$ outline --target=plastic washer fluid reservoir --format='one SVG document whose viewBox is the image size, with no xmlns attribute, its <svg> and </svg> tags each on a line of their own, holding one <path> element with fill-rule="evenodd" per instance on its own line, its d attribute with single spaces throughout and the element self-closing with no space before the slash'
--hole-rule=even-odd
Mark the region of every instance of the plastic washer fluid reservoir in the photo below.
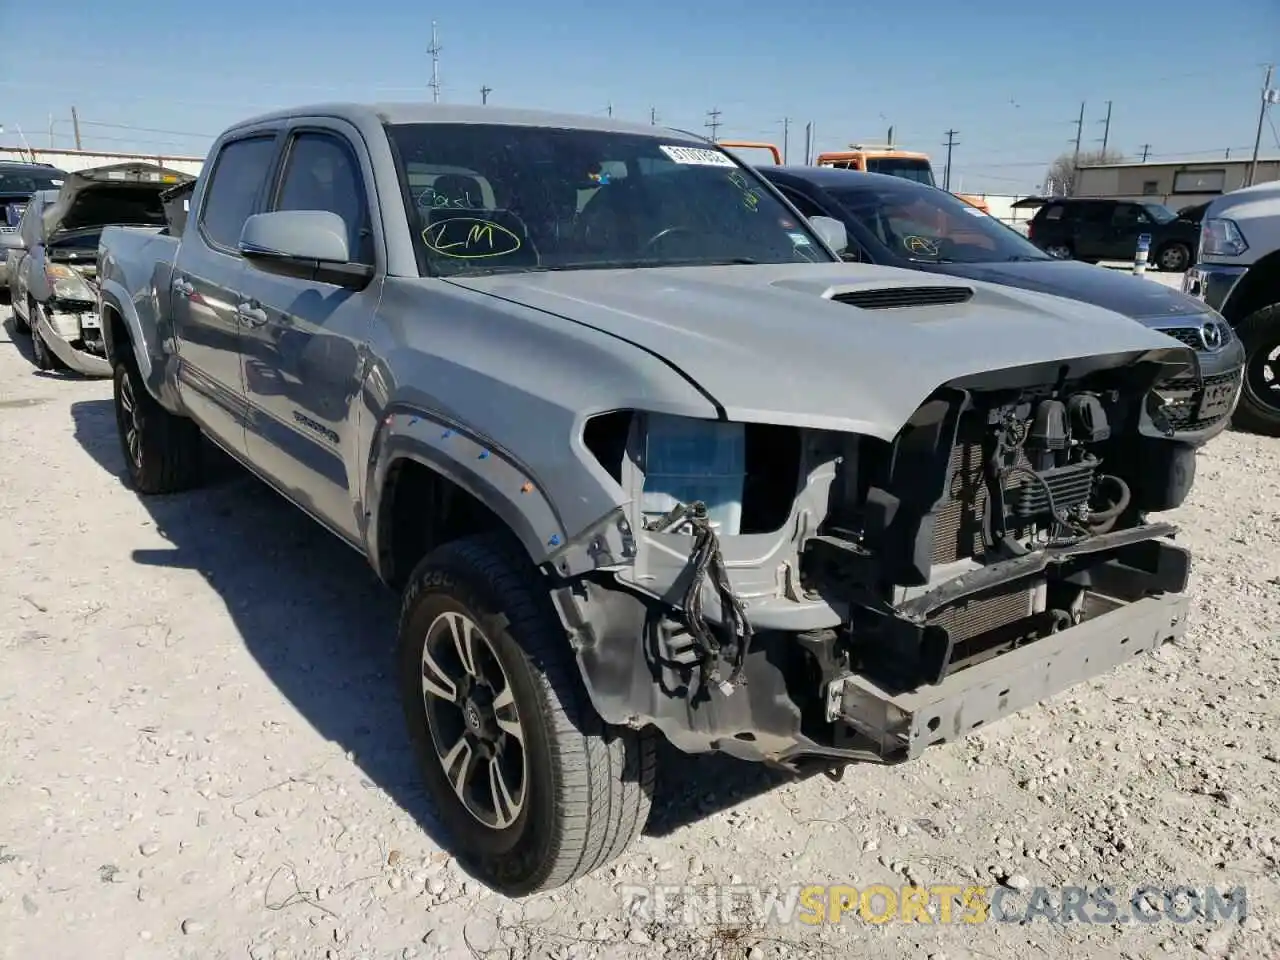
<svg viewBox="0 0 1280 960">
<path fill-rule="evenodd" d="M 722 536 L 739 534 L 745 471 L 745 432 L 742 424 L 648 413 L 643 468 L 645 476 L 641 507 L 646 517 L 651 519 L 667 513 L 679 503 L 704 502 L 713 528 Z"/>
</svg>

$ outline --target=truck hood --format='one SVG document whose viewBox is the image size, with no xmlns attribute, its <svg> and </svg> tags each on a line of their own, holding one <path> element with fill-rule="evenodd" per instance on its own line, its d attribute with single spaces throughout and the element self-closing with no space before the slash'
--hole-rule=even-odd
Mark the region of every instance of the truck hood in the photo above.
<svg viewBox="0 0 1280 960">
<path fill-rule="evenodd" d="M 1204 303 L 1169 287 L 1117 271 L 1076 261 L 1049 259 L 1042 261 L 1018 261 L 1003 263 L 961 263 L 928 265 L 929 272 L 999 284 L 1073 299 L 1111 310 L 1153 326 L 1187 317 L 1206 314 Z"/>
<path fill-rule="evenodd" d="M 192 179 L 188 174 L 146 163 L 127 162 L 77 171 L 68 175 L 54 202 L 44 212 L 42 218 L 46 241 L 54 242 L 64 237 L 114 224 L 145 226 L 164 226 L 166 221 L 160 194 L 178 183 Z"/>
<path fill-rule="evenodd" d="M 1177 365 L 1194 362 L 1194 354 L 1173 340 L 1109 311 L 1064 299 L 972 281 L 963 282 L 894 268 L 832 263 L 558 271 L 450 279 L 452 283 L 610 334 L 664 359 L 712 397 L 730 420 L 842 430 L 891 439 L 932 391 L 942 385 L 967 377 L 1025 366 L 1109 355 L 1116 366 L 1151 351 L 1162 351 L 1159 358 Z M 852 294 L 919 302 L 932 288 L 958 288 L 966 298 L 962 303 L 868 309 L 831 299 Z"/>
</svg>

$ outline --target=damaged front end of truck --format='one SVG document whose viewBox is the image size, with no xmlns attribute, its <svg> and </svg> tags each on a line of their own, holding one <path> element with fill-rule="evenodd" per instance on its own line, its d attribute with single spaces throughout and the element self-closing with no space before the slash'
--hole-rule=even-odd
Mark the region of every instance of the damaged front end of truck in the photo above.
<svg viewBox="0 0 1280 960">
<path fill-rule="evenodd" d="M 1021 366 L 953 380 L 933 391 L 897 431 L 881 437 L 797 426 L 699 421 L 703 446 L 737 462 L 732 470 L 712 456 L 674 470 L 666 459 L 691 437 L 668 417 L 624 409 L 588 418 L 582 441 L 619 486 L 621 507 L 581 542 L 564 546 L 591 552 L 593 571 L 562 582 L 553 594 L 594 705 L 608 723 L 655 727 L 685 752 L 718 751 L 799 771 L 814 764 L 831 770 L 853 761 L 895 762 L 913 758 L 930 745 L 950 741 L 1183 634 L 1190 554 L 1172 541 L 1176 527 L 1146 517 L 1179 506 L 1193 484 L 1195 451 L 1175 441 L 1152 384 L 1193 360 L 1188 350 L 1158 348 Z M 727 498 L 718 494 L 737 469 L 743 481 Z"/>
<path fill-rule="evenodd" d="M 160 228 L 166 226 L 164 196 L 176 186 L 191 183 L 191 175 L 151 164 L 133 161 L 77 171 L 69 175 L 57 196 L 42 214 L 42 245 L 33 267 L 43 271 L 43 282 L 32 287 L 40 292 L 32 327 L 63 366 L 86 376 L 110 377 L 112 370 L 106 351 L 99 308 L 98 270 L 99 240 L 104 227 L 114 225 Z"/>
</svg>

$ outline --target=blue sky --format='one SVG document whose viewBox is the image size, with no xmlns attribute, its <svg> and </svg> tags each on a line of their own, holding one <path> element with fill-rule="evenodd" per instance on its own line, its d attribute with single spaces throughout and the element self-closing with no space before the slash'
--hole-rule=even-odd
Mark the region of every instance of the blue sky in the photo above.
<svg viewBox="0 0 1280 960">
<path fill-rule="evenodd" d="M 756 4 L 718 0 L 598 4 L 506 0 L 432 5 L 404 0 L 246 0 L 41 4 L 0 2 L 0 34 L 7 38 L 0 66 L 0 144 L 16 145 L 19 126 L 33 146 L 48 146 L 51 114 L 56 146 L 71 147 L 70 107 L 77 106 L 85 148 L 202 155 L 222 126 L 263 109 L 329 99 L 429 100 L 431 19 L 440 22 L 442 100 L 479 103 L 481 85 L 492 87 L 489 103 L 603 114 L 647 121 L 653 107 L 661 123 L 705 133 L 706 111 L 721 110 L 721 138 L 782 140 L 782 117 L 791 117 L 791 160 L 802 159 L 804 125 L 814 122 L 818 149 L 838 149 L 851 140 L 882 140 L 890 123 L 901 146 L 929 152 L 940 175 L 946 129 L 959 130 L 951 186 L 967 192 L 1027 192 L 1039 184 L 1049 160 L 1070 147 L 1081 102 L 1085 101 L 1084 146 L 1097 148 L 1108 99 L 1113 102 L 1110 145 L 1137 157 L 1147 143 L 1153 158 L 1198 152 L 1205 157 L 1246 154 L 1252 149 L 1264 63 L 1280 61 L 1280 0 L 1165 0 L 1159 3 L 986 1 L 968 4 L 923 0 L 865 3 L 835 0 Z M 1262 153 L 1280 154 L 1277 136 L 1266 127 Z"/>
</svg>

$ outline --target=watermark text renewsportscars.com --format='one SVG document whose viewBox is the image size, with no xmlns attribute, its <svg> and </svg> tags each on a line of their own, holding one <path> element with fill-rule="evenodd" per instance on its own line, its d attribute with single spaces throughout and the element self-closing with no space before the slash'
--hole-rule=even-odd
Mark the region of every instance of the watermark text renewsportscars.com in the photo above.
<svg viewBox="0 0 1280 960">
<path fill-rule="evenodd" d="M 846 923 L 886 924 L 895 923 L 954 925 L 992 923 L 1135 924 L 1243 921 L 1249 916 L 1246 887 L 1229 888 L 1145 884 L 1127 888 L 1100 886 L 1031 886 L 1019 892 L 1002 886 L 969 885 L 895 886 L 885 885 L 801 884 L 778 887 L 739 885 L 621 885 L 616 888 L 626 914 L 637 919 L 665 924 L 734 925 L 751 923 L 816 925 Z"/>
</svg>

